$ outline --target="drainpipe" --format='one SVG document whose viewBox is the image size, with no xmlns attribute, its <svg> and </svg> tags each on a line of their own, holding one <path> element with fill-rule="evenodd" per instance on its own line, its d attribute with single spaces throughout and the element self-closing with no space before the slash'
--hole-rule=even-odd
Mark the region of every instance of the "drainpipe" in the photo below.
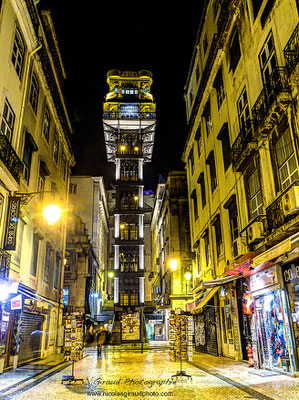
<svg viewBox="0 0 299 400">
<path fill-rule="evenodd" d="M 35 53 L 41 49 L 42 45 L 43 44 L 39 44 L 37 48 L 36 48 L 30 52 L 29 53 L 26 61 L 25 70 L 24 76 L 25 76 L 23 93 L 21 105 L 20 116 L 17 133 L 17 144 L 20 144 L 21 142 L 19 139 L 21 134 L 22 126 L 24 118 L 24 114 L 26 97 L 27 93 L 29 77 L 30 63 L 30 61 L 32 57 Z M 16 144 L 16 149 L 18 153 L 18 149 Z"/>
</svg>

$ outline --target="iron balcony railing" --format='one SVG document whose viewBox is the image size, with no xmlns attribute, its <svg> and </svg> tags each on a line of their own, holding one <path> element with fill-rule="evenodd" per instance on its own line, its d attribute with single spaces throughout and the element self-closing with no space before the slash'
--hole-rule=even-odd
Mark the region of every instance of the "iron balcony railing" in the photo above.
<svg viewBox="0 0 299 400">
<path fill-rule="evenodd" d="M 273 71 L 264 87 L 259 96 L 252 109 L 252 115 L 254 122 L 255 129 L 259 127 L 267 115 L 271 107 L 277 99 L 279 94 L 283 92 L 290 92 L 290 88 L 286 68 L 284 67 L 277 66 Z"/>
<path fill-rule="evenodd" d="M 299 186 L 299 181 L 297 180 L 296 180 L 275 199 L 266 209 L 267 224 L 268 234 L 273 230 L 278 228 L 283 225 L 286 221 L 291 219 L 295 216 L 293 215 L 285 215 L 284 209 L 283 198 L 286 192 L 289 191 L 292 186 Z"/>
<path fill-rule="evenodd" d="M 10 143 L 6 135 L 0 135 L 0 159 L 9 171 L 16 181 L 18 183 L 20 182 L 20 178 L 23 170 L 23 164 Z"/>
<path fill-rule="evenodd" d="M 248 119 L 245 124 L 241 127 L 240 131 L 232 146 L 232 160 L 233 166 L 235 169 L 239 167 L 238 166 L 240 162 L 241 157 L 249 143 L 253 142 L 254 140 L 254 127 L 252 119 Z"/>
<path fill-rule="evenodd" d="M 138 112 L 134 112 L 116 111 L 106 111 L 102 114 L 104 119 L 131 120 L 152 120 L 156 119 L 156 113 L 154 112 L 141 112 L 143 111 Z"/>
<path fill-rule="evenodd" d="M 299 23 L 298 23 L 286 46 L 284 50 L 284 54 L 286 63 L 286 67 L 289 74 L 292 72 L 298 63 L 299 59 Z"/>
<path fill-rule="evenodd" d="M 7 280 L 8 280 L 9 276 L 9 272 L 10 266 L 11 255 L 7 252 L 2 249 L 0 249 L 0 279 Z"/>
</svg>

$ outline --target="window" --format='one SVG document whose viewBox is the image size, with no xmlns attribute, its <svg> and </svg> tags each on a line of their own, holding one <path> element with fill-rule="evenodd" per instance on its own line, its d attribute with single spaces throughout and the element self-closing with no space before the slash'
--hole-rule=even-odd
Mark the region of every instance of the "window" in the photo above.
<svg viewBox="0 0 299 400">
<path fill-rule="evenodd" d="M 38 253 L 39 249 L 40 237 L 37 233 L 34 233 L 33 236 L 33 247 L 32 256 L 30 273 L 35 276 L 36 276 L 37 271 Z"/>
<path fill-rule="evenodd" d="M 265 43 L 259 56 L 260 63 L 262 74 L 264 85 L 268 82 L 271 75 L 277 64 L 277 61 L 275 49 L 273 37 L 271 32 L 268 37 Z"/>
<path fill-rule="evenodd" d="M 31 105 L 35 113 L 37 112 L 38 101 L 39 95 L 39 85 L 38 80 L 35 73 L 32 73 L 30 90 L 29 99 Z"/>
<path fill-rule="evenodd" d="M 222 127 L 219 134 L 218 133 L 217 139 L 221 141 L 222 147 L 222 151 L 224 167 L 224 170 L 227 171 L 227 170 L 231 164 L 232 159 L 231 156 L 231 150 L 229 134 L 228 125 L 226 122 Z"/>
<path fill-rule="evenodd" d="M 48 283 L 49 281 L 50 266 L 51 258 L 51 250 L 52 252 L 51 246 L 48 242 L 46 245 L 45 266 L 44 267 L 44 281 Z"/>
<path fill-rule="evenodd" d="M 38 148 L 34 141 L 33 137 L 32 136 L 29 132 L 26 132 L 25 139 L 23 154 L 23 163 L 24 167 L 23 172 L 23 177 L 27 184 L 29 183 L 30 173 L 32 158 L 32 154 L 33 152 L 38 150 Z"/>
<path fill-rule="evenodd" d="M 122 161 L 120 167 L 120 177 L 122 181 L 134 181 L 138 180 L 138 166 L 137 162 L 134 162 Z"/>
<path fill-rule="evenodd" d="M 59 151 L 59 137 L 57 131 L 55 131 L 54 135 L 53 152 L 53 158 L 56 164 L 58 163 Z"/>
<path fill-rule="evenodd" d="M 15 114 L 12 109 L 7 99 L 5 101 L 2 118 L 1 127 L 1 131 L 0 129 L 1 134 L 6 135 L 9 141 L 11 142 L 13 133 L 15 118 Z"/>
<path fill-rule="evenodd" d="M 77 192 L 77 184 L 70 183 L 69 188 L 69 193 L 72 194 L 76 194 Z"/>
<path fill-rule="evenodd" d="M 240 129 L 245 129 L 245 128 L 247 125 L 247 121 L 248 121 L 250 117 L 248 99 L 246 89 L 247 88 L 244 88 L 237 102 L 237 108 L 238 112 L 239 124 Z"/>
<path fill-rule="evenodd" d="M 234 72 L 238 64 L 241 57 L 241 53 L 239 40 L 238 31 L 239 30 L 235 29 L 231 37 L 231 45 L 229 49 L 230 63 L 230 70 L 232 70 Z"/>
<path fill-rule="evenodd" d="M 61 160 L 62 164 L 61 169 L 62 179 L 65 180 L 66 180 L 67 174 L 67 162 L 66 158 L 65 153 L 62 153 L 62 162 Z"/>
<path fill-rule="evenodd" d="M 43 120 L 42 133 L 46 140 L 49 141 L 50 123 L 50 115 L 48 109 L 46 108 L 44 112 Z"/>
<path fill-rule="evenodd" d="M 220 109 L 225 97 L 224 86 L 223 82 L 222 69 L 220 68 L 217 74 L 213 85 L 216 90 L 217 96 L 218 109 Z"/>
<path fill-rule="evenodd" d="M 44 161 L 41 160 L 40 163 L 39 173 L 38 180 L 38 186 L 37 190 L 40 192 L 42 192 L 44 191 L 46 175 L 47 177 L 50 173 Z M 40 200 L 44 199 L 43 198 L 43 193 L 41 193 L 40 196 Z"/>
<path fill-rule="evenodd" d="M 209 155 L 206 161 L 206 162 L 209 166 L 210 176 L 211 183 L 211 187 L 212 193 L 213 193 L 217 186 L 216 167 L 215 162 L 214 151 L 212 150 Z"/>
<path fill-rule="evenodd" d="M 190 164 L 191 174 L 193 174 L 195 169 L 194 158 L 193 149 L 191 149 L 189 155 L 189 160 Z"/>
<path fill-rule="evenodd" d="M 192 192 L 191 196 L 191 200 L 193 204 L 193 208 L 194 220 L 196 221 L 198 218 L 198 210 L 197 197 L 196 190 L 195 188 Z"/>
<path fill-rule="evenodd" d="M 200 158 L 201 154 L 201 130 L 200 125 L 199 125 L 195 135 L 195 140 L 197 143 L 198 159 Z"/>
<path fill-rule="evenodd" d="M 201 202 L 202 208 L 204 208 L 206 204 L 206 192 L 205 188 L 204 173 L 202 172 L 199 177 L 198 180 L 199 185 L 200 183 L 201 193 Z"/>
<path fill-rule="evenodd" d="M 278 138 L 274 144 L 274 148 L 275 152 L 277 165 L 278 169 L 278 173 L 281 189 L 282 191 L 286 189 L 292 182 L 299 178 L 298 173 L 298 168 L 295 154 L 293 141 L 288 123 L 287 123 L 286 118 L 279 126 L 279 130 L 283 132 Z"/>
<path fill-rule="evenodd" d="M 54 275 L 53 285 L 57 290 L 59 283 L 59 276 L 61 268 L 61 258 L 59 252 L 56 252 L 56 258 L 55 262 Z"/>
<path fill-rule="evenodd" d="M 231 236 L 232 242 L 233 242 L 237 239 L 239 235 L 238 220 L 238 213 L 236 201 L 236 196 L 234 195 L 233 194 L 224 206 L 228 211 L 230 224 Z"/>
<path fill-rule="evenodd" d="M 199 276 L 201 272 L 201 261 L 200 248 L 200 244 L 199 244 L 196 250 L 196 259 L 197 271 L 197 275 Z"/>
<path fill-rule="evenodd" d="M 265 25 L 265 24 L 272 9 L 275 2 L 275 0 L 268 0 L 266 3 L 263 11 L 260 18 L 261 22 L 261 25 L 263 29 Z"/>
<path fill-rule="evenodd" d="M 195 71 L 196 81 L 197 83 L 199 81 L 200 73 L 199 66 L 197 63 Z"/>
<path fill-rule="evenodd" d="M 263 213 L 263 197 L 262 193 L 258 161 L 253 160 L 248 168 L 246 172 L 245 178 L 247 193 L 248 202 L 249 216 L 249 220 L 253 219 L 259 215 Z"/>
<path fill-rule="evenodd" d="M 138 266 L 139 256 L 136 252 L 136 254 L 120 253 L 119 260 L 120 258 L 120 271 L 123 272 L 138 272 Z"/>
<path fill-rule="evenodd" d="M 18 76 L 21 77 L 22 69 L 23 64 L 24 60 L 25 49 L 24 42 L 21 35 L 19 30 L 17 29 L 16 28 L 15 35 L 11 61 L 14 66 Z"/>
<path fill-rule="evenodd" d="M 223 254 L 223 244 L 222 237 L 221 226 L 220 215 L 217 215 L 216 219 L 215 219 L 213 224 L 215 231 L 215 235 L 216 247 L 217 257 L 218 257 Z"/>
<path fill-rule="evenodd" d="M 257 17 L 258 13 L 263 2 L 263 0 L 252 0 L 252 4 L 254 16 L 255 19 Z"/>
<path fill-rule="evenodd" d="M 193 90 L 191 89 L 189 94 L 190 108 L 192 106 L 193 100 Z"/>
<path fill-rule="evenodd" d="M 207 33 L 205 33 L 203 40 L 203 50 L 204 54 L 206 53 L 208 45 Z"/>
<path fill-rule="evenodd" d="M 204 236 L 204 239 L 205 252 L 206 260 L 206 266 L 210 265 L 211 263 L 211 250 L 210 248 L 209 233 L 207 229 Z"/>
<path fill-rule="evenodd" d="M 209 99 L 206 104 L 203 112 L 203 116 L 205 120 L 206 128 L 206 133 L 208 137 L 211 130 L 213 125 L 211 119 L 210 103 Z"/>
</svg>

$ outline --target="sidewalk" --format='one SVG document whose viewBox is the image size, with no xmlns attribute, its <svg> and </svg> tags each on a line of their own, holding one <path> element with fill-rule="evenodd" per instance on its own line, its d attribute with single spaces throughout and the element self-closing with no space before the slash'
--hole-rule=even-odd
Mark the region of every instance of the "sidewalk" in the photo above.
<svg viewBox="0 0 299 400">
<path fill-rule="evenodd" d="M 23 365 L 15 369 L 10 370 L 0 375 L 0 396 L 2 395 L 10 389 L 23 383 L 29 382 L 30 380 L 39 376 L 46 372 L 48 372 L 52 369 L 59 366 L 65 364 L 63 354 L 58 355 L 54 355 L 40 360 L 36 360 Z"/>
<path fill-rule="evenodd" d="M 250 389 L 251 389 L 276 400 L 295 400 L 299 399 L 299 377 L 295 378 L 282 373 L 260 369 L 256 369 L 247 365 L 247 363 L 234 360 L 224 357 L 218 357 L 194 351 L 193 360 L 190 364 L 197 367 L 229 384 L 231 384 L 242 389 L 249 388 L 248 393 L 254 397 L 254 393 L 250 393 Z"/>
</svg>

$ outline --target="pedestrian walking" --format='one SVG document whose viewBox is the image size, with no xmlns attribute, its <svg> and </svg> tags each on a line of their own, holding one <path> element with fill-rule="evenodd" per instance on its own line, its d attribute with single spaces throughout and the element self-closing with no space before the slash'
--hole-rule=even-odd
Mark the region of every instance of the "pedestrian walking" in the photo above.
<svg viewBox="0 0 299 400">
<path fill-rule="evenodd" d="M 107 338 L 107 330 L 102 326 L 100 326 L 100 327 L 97 334 L 97 352 L 98 356 L 102 354 L 102 347 L 104 343 L 105 345 Z"/>
</svg>

